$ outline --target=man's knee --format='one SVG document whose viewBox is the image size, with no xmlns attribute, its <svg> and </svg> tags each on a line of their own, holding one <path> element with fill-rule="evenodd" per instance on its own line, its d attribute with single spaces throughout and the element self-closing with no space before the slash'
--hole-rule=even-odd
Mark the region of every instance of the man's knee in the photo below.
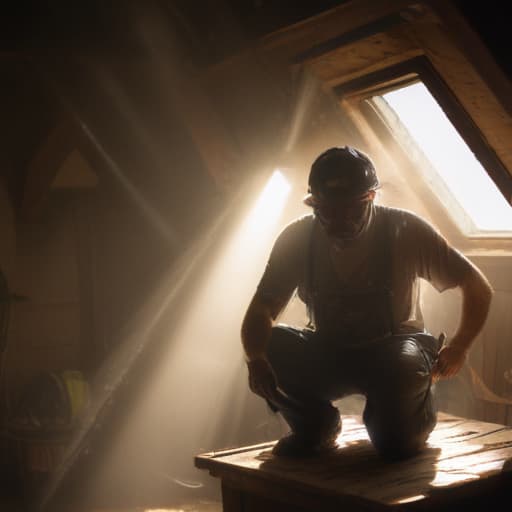
<svg viewBox="0 0 512 512">
<path fill-rule="evenodd" d="M 270 363 L 274 368 L 278 368 L 291 357 L 294 352 L 294 345 L 296 344 L 300 334 L 292 328 L 282 325 L 272 326 L 271 336 L 268 342 L 266 353 L 268 359 Z"/>
<path fill-rule="evenodd" d="M 426 395 L 420 400 L 411 400 L 401 403 L 398 397 L 394 402 L 397 407 L 388 407 L 382 402 L 368 404 L 363 414 L 363 419 L 372 442 L 380 455 L 387 459 L 399 459 L 415 455 L 422 450 L 437 421 L 437 416 L 431 395 Z"/>
<path fill-rule="evenodd" d="M 314 389 L 316 381 L 316 369 L 315 365 L 311 365 L 311 360 L 312 354 L 306 339 L 301 331 L 285 325 L 279 325 L 272 328 L 271 336 L 267 348 L 267 358 L 276 375 L 279 386 L 286 392 L 292 394 L 297 393 L 302 395 L 310 389 Z"/>
</svg>

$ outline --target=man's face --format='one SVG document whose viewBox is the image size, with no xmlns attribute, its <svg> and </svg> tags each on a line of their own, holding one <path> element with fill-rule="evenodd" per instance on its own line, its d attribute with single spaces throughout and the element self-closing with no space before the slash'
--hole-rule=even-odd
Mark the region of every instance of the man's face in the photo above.
<svg viewBox="0 0 512 512">
<path fill-rule="evenodd" d="M 371 191 L 361 197 L 343 198 L 338 199 L 335 201 L 312 201 L 309 205 L 312 206 L 316 216 L 330 238 L 341 241 L 347 241 L 356 238 L 359 234 L 367 221 L 371 204 L 375 196 L 375 191 Z"/>
</svg>

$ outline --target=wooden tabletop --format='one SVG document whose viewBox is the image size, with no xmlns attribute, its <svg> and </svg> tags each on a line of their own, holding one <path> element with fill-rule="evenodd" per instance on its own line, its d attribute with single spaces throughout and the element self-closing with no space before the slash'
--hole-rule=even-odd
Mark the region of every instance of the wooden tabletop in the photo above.
<svg viewBox="0 0 512 512">
<path fill-rule="evenodd" d="M 365 429 L 358 416 L 343 416 L 343 430 L 338 439 L 339 450 L 321 457 L 306 459 L 293 459 L 273 456 L 271 450 L 276 441 L 250 446 L 207 453 L 196 456 L 195 463 L 198 468 L 209 470 L 212 475 L 246 487 L 248 482 L 264 484 L 262 489 L 270 489 L 274 483 L 281 488 L 307 490 L 317 495 L 345 497 L 398 509 L 403 504 L 432 505 L 454 495 L 483 492 L 504 479 L 512 490 L 512 429 L 503 425 L 482 422 L 440 413 L 438 423 L 431 435 L 424 453 L 405 461 L 387 463 L 381 460 L 370 443 Z"/>
</svg>

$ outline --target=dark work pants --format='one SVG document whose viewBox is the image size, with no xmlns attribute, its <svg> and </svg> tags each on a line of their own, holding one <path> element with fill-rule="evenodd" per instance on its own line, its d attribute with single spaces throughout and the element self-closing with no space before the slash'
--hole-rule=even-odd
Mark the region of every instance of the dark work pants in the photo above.
<svg viewBox="0 0 512 512">
<path fill-rule="evenodd" d="M 363 420 L 372 443 L 382 456 L 389 459 L 397 459 L 412 455 L 420 451 L 436 423 L 436 413 L 431 390 L 431 369 L 438 351 L 438 341 L 429 334 L 422 333 L 390 336 L 379 340 L 350 347 L 342 347 L 342 340 L 323 339 L 320 334 L 307 330 L 303 331 L 282 325 L 274 327 L 268 349 L 268 357 L 277 377 L 279 387 L 292 401 L 272 404 L 283 416 L 293 431 L 310 438 L 320 437 L 339 420 L 339 413 L 331 402 L 352 394 L 363 394 L 366 398 Z"/>
</svg>

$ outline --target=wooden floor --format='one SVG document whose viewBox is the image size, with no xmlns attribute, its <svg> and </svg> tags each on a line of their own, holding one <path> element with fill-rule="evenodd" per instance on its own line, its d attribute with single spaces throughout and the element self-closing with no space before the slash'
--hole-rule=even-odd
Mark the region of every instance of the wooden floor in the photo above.
<svg viewBox="0 0 512 512">
<path fill-rule="evenodd" d="M 108 508 L 96 508 L 89 511 L 79 511 L 82 512 L 222 512 L 222 503 L 217 501 L 198 500 L 192 502 L 178 503 L 172 507 L 158 508 L 154 507 Z M 0 500 L 0 511 L 5 512 L 33 512 L 19 500 L 12 499 Z"/>
<path fill-rule="evenodd" d="M 199 455 L 196 459 L 196 465 L 222 480 L 225 495 L 234 503 L 248 503 L 256 497 L 267 499 L 267 510 L 271 510 L 269 500 L 280 504 L 275 510 L 314 510 L 320 503 L 324 503 L 324 510 L 337 510 L 340 504 L 351 506 L 358 510 L 401 510 L 405 504 L 408 510 L 425 510 L 459 500 L 487 494 L 492 498 L 497 487 L 504 488 L 501 480 L 505 477 L 512 500 L 512 429 L 503 425 L 481 422 L 448 415 L 440 414 L 437 427 L 431 435 L 426 449 L 420 456 L 390 465 L 379 458 L 368 439 L 366 431 L 357 417 L 343 416 L 343 431 L 338 440 L 339 449 L 335 453 L 313 459 L 290 459 L 272 456 L 273 442 L 254 446 Z M 230 507 L 229 510 L 246 510 L 245 505 Z"/>
<path fill-rule="evenodd" d="M 222 503 L 218 502 L 200 501 L 195 502 L 179 504 L 172 508 L 140 508 L 142 507 L 127 509 L 96 509 L 90 511 L 92 512 L 222 512 Z"/>
</svg>

